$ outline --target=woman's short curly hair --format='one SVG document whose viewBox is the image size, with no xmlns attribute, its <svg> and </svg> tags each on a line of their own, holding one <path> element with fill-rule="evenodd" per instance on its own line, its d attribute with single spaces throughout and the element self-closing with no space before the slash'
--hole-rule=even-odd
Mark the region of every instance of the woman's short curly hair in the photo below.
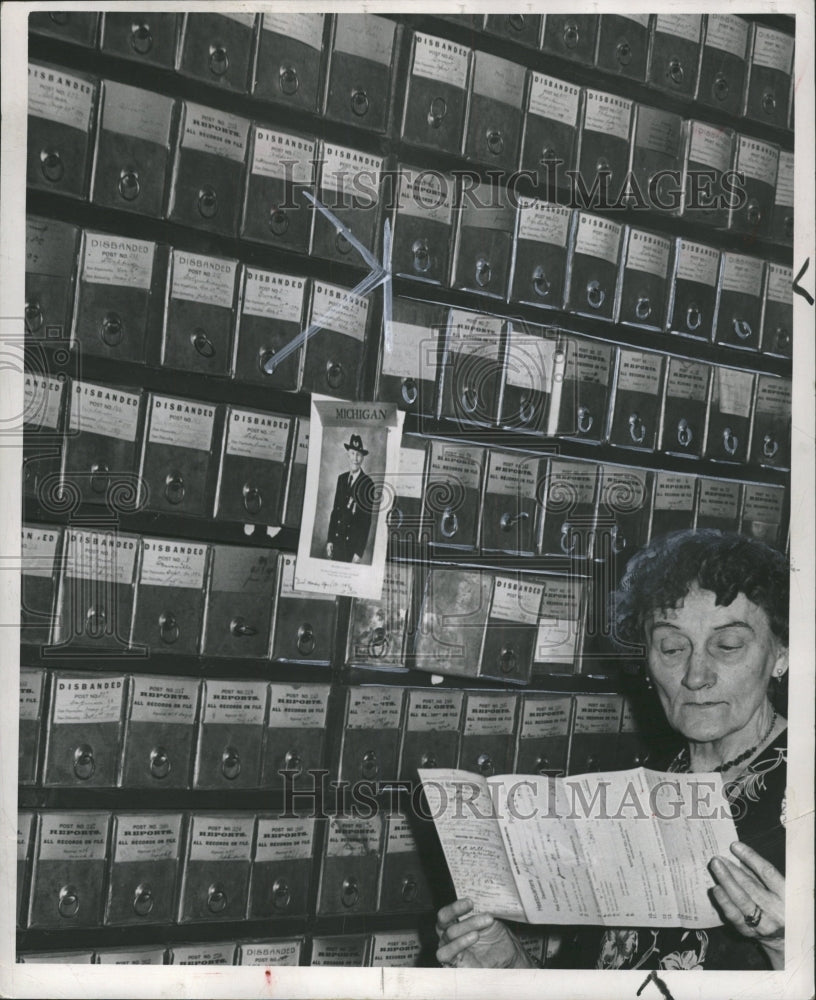
<svg viewBox="0 0 816 1000">
<path fill-rule="evenodd" d="M 642 645 L 645 641 L 645 624 L 654 611 L 675 608 L 694 586 L 715 593 L 717 605 L 729 606 L 740 593 L 767 613 L 771 631 L 784 646 L 788 647 L 789 583 L 788 561 L 780 552 L 757 540 L 743 535 L 711 529 L 694 530 L 688 529 L 655 538 L 629 561 L 618 588 L 611 596 L 611 617 L 616 629 L 615 637 L 621 644 Z"/>
</svg>

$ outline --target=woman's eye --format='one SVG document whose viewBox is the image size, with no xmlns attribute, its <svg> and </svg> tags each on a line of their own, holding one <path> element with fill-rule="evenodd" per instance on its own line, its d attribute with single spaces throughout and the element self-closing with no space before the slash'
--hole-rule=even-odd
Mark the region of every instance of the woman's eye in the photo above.
<svg viewBox="0 0 816 1000">
<path fill-rule="evenodd" d="M 718 646 L 718 649 L 723 652 L 735 652 L 743 647 L 740 645 L 729 645 L 720 643 Z"/>
<path fill-rule="evenodd" d="M 669 647 L 665 646 L 660 648 L 663 655 L 676 655 L 681 653 L 685 651 L 685 647 L 678 646 L 674 647 Z"/>
</svg>

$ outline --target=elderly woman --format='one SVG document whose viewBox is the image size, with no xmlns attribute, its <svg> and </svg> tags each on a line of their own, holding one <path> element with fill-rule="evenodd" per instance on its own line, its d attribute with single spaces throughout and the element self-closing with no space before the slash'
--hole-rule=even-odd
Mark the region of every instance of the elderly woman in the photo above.
<svg viewBox="0 0 816 1000">
<path fill-rule="evenodd" d="M 612 604 L 618 640 L 645 646 L 648 681 L 655 688 L 669 724 L 685 738 L 686 746 L 664 768 L 669 771 L 720 772 L 726 784 L 739 838 L 730 848 L 735 858 L 704 858 L 713 879 L 712 895 L 725 924 L 702 931 L 679 928 L 562 928 L 562 946 L 554 964 L 563 967 L 610 969 L 693 969 L 747 970 L 784 967 L 786 722 L 773 707 L 768 689 L 784 675 L 788 666 L 788 566 L 781 553 L 744 536 L 709 531 L 682 531 L 657 539 L 631 559 Z M 471 902 L 462 898 L 439 910 L 437 928 L 440 941 L 437 957 L 442 965 L 515 968 L 530 967 L 530 962 L 508 927 L 488 914 L 474 913 Z"/>
</svg>

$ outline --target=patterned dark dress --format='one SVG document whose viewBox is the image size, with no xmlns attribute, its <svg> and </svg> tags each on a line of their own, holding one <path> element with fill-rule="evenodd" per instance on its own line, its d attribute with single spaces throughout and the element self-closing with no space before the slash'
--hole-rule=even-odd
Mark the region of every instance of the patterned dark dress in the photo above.
<svg viewBox="0 0 816 1000">
<path fill-rule="evenodd" d="M 698 969 L 740 971 L 767 970 L 770 966 L 764 953 L 756 942 L 741 935 L 728 924 L 703 930 L 690 930 L 682 928 L 610 928 L 584 927 L 565 932 L 562 946 L 554 964 L 561 968 L 631 969 Z M 787 747 L 786 729 L 749 765 L 749 769 L 732 784 L 731 800 L 734 805 L 734 817 L 739 839 L 754 849 L 785 875 L 785 802 Z"/>
</svg>

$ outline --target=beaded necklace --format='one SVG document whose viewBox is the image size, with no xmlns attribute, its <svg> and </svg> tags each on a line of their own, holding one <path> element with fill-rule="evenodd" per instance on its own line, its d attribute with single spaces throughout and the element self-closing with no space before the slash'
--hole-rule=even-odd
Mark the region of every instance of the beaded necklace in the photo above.
<svg viewBox="0 0 816 1000">
<path fill-rule="evenodd" d="M 722 773 L 749 759 L 768 738 L 773 729 L 777 719 L 777 713 L 774 709 L 770 723 L 760 740 L 753 746 L 733 759 L 724 762 L 720 765 L 710 770 L 715 773 Z M 690 760 L 688 748 L 684 747 L 676 756 L 668 767 L 668 772 L 688 772 L 690 767 Z"/>
</svg>

